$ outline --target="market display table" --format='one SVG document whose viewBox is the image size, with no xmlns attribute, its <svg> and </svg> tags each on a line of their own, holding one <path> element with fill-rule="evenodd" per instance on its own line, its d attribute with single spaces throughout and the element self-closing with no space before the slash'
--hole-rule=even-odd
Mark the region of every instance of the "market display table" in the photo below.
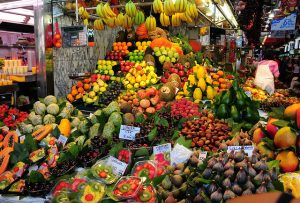
<svg viewBox="0 0 300 203">
<path fill-rule="evenodd" d="M 18 84 L 14 84 L 12 85 L 0 86 L 0 95 L 4 95 L 11 94 L 13 97 L 14 101 L 14 105 L 16 105 L 17 92 L 19 89 L 19 88 Z"/>
<path fill-rule="evenodd" d="M 26 74 L 22 74 L 10 75 L 10 80 L 14 81 L 15 82 L 35 82 L 36 80 L 36 74 L 28 73 L 24 73 Z"/>
</svg>

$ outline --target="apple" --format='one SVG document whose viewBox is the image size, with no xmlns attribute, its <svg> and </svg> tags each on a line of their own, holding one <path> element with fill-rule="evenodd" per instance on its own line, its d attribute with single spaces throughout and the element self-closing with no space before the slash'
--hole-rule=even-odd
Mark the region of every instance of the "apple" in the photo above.
<svg viewBox="0 0 300 203">
<path fill-rule="evenodd" d="M 165 78 L 169 78 L 170 74 L 169 72 L 165 72 L 164 74 Z"/>
<path fill-rule="evenodd" d="M 178 74 L 181 78 L 182 77 L 184 76 L 184 71 L 179 71 Z"/>
</svg>

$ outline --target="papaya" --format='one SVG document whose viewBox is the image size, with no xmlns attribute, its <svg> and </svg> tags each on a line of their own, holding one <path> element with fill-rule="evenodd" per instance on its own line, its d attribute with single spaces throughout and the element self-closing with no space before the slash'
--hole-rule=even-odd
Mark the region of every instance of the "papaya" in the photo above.
<svg viewBox="0 0 300 203">
<path fill-rule="evenodd" d="M 58 127 L 62 135 L 66 136 L 64 137 L 69 137 L 71 133 L 71 122 L 67 119 L 62 119 Z"/>
<path fill-rule="evenodd" d="M 17 143 L 18 141 L 18 136 L 16 132 L 14 131 L 10 131 L 5 137 L 3 141 L 3 146 L 4 148 L 8 147 L 12 147 L 12 148 L 14 147 L 14 143 Z"/>
<path fill-rule="evenodd" d="M 4 149 L 0 151 L 0 157 L 3 156 L 4 156 L 12 152 L 13 150 L 13 148 L 11 147 L 8 147 L 4 148 Z"/>
<path fill-rule="evenodd" d="M 300 109 L 298 109 L 296 113 L 296 121 L 298 129 L 300 129 Z"/>
<path fill-rule="evenodd" d="M 6 171 L 8 164 L 10 156 L 9 154 L 5 154 L 7 155 L 0 156 L 0 174 L 1 174 Z"/>
<path fill-rule="evenodd" d="M 32 135 L 35 139 L 39 141 L 46 137 L 48 134 L 52 132 L 53 128 L 51 124 L 48 124 L 40 128 L 34 132 L 33 131 Z"/>
</svg>

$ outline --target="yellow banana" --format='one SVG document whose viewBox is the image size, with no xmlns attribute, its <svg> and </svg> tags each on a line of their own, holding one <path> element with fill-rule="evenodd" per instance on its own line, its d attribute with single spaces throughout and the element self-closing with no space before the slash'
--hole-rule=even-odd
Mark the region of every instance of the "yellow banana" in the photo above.
<svg viewBox="0 0 300 203">
<path fill-rule="evenodd" d="M 119 13 L 116 19 L 116 25 L 118 26 L 122 26 L 124 22 L 124 17 L 123 13 Z"/>
<path fill-rule="evenodd" d="M 170 21 L 169 16 L 168 17 L 165 13 L 161 13 L 160 16 L 160 23 L 164 26 L 166 27 L 170 25 Z"/>
<path fill-rule="evenodd" d="M 103 30 L 104 29 L 104 25 L 102 20 L 100 19 L 98 19 L 94 21 L 94 29 L 97 30 Z"/>
<path fill-rule="evenodd" d="M 130 1 L 126 3 L 125 8 L 126 13 L 128 16 L 133 18 L 133 16 L 134 18 L 137 12 L 136 5 L 130 0 Z"/>
<path fill-rule="evenodd" d="M 154 14 L 155 13 L 159 13 L 163 12 L 163 4 L 161 0 L 154 0 L 153 5 Z"/>
<path fill-rule="evenodd" d="M 126 29 L 128 29 L 132 27 L 133 21 L 132 23 L 132 18 L 130 17 L 126 14 L 125 13 L 122 27 Z"/>
<path fill-rule="evenodd" d="M 85 27 L 86 26 L 89 24 L 88 19 L 84 19 L 83 24 L 84 22 Z"/>
<path fill-rule="evenodd" d="M 102 18 L 106 17 L 105 16 L 103 12 L 103 3 L 99 3 L 96 8 L 96 14 Z"/>
<path fill-rule="evenodd" d="M 115 26 L 115 18 L 107 18 L 103 19 L 103 20 L 107 26 L 111 27 L 112 28 L 116 27 Z"/>
<path fill-rule="evenodd" d="M 184 13 L 186 10 L 187 0 L 176 0 L 174 7 L 175 5 L 175 12 L 180 13 Z"/>
<path fill-rule="evenodd" d="M 79 6 L 78 13 L 80 15 L 82 15 L 85 10 L 85 8 L 81 6 L 80 8 Z"/>
<path fill-rule="evenodd" d="M 146 29 L 149 31 L 147 32 L 151 31 L 155 31 L 156 27 L 156 19 L 151 15 L 148 17 L 147 18 L 145 23 Z"/>
<path fill-rule="evenodd" d="M 116 17 L 116 14 L 114 13 L 110 7 L 109 3 L 105 3 L 105 6 L 104 4 L 103 9 L 107 15 L 105 16 L 108 17 L 112 17 L 112 18 Z"/>
</svg>

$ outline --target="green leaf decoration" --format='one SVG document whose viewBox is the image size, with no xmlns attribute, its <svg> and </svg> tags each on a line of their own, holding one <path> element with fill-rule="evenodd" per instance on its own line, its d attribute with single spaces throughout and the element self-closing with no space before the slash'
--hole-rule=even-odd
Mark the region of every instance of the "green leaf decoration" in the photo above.
<svg viewBox="0 0 300 203">
<path fill-rule="evenodd" d="M 33 183 L 44 182 L 45 180 L 44 176 L 39 172 L 37 171 L 31 171 L 29 177 L 29 182 Z"/>
<path fill-rule="evenodd" d="M 182 145 L 187 148 L 190 148 L 192 143 L 192 140 L 187 140 L 182 136 L 180 137 L 176 140 L 175 144 L 179 144 Z"/>
<path fill-rule="evenodd" d="M 77 145 L 73 144 L 73 146 L 72 144 L 68 151 L 70 152 L 70 154 L 74 157 L 72 158 L 77 158 L 77 157 L 79 153 L 79 147 Z"/>
<path fill-rule="evenodd" d="M 278 191 L 284 192 L 284 188 L 283 183 L 277 180 L 275 180 L 271 183 L 273 183 L 275 189 Z"/>
<path fill-rule="evenodd" d="M 271 108 L 272 111 L 269 113 L 269 116 L 273 118 L 277 118 L 280 119 L 284 118 L 284 110 L 286 110 L 282 107 L 278 107 L 274 108 Z"/>
<path fill-rule="evenodd" d="M 109 152 L 109 155 L 114 156 L 116 156 L 119 151 L 123 148 L 123 142 L 119 142 L 118 144 L 114 145 L 114 148 L 113 146 Z"/>
<path fill-rule="evenodd" d="M 145 120 L 144 116 L 141 114 L 142 115 L 138 115 L 135 120 L 137 123 L 143 123 Z"/>
<path fill-rule="evenodd" d="M 274 160 L 267 162 L 268 168 L 271 172 L 272 171 L 274 167 L 275 168 L 278 175 L 280 172 L 280 165 L 279 167 L 280 161 L 278 160 Z"/>
<path fill-rule="evenodd" d="M 289 125 L 290 123 L 290 122 L 283 120 L 279 120 L 272 122 L 272 124 L 277 126 L 280 127 L 285 127 Z"/>
<path fill-rule="evenodd" d="M 171 139 L 173 140 L 177 140 L 175 139 L 179 138 L 180 131 L 176 130 L 175 130 Z"/>
<path fill-rule="evenodd" d="M 163 127 L 169 127 L 169 123 L 168 123 L 167 119 L 163 118 L 159 120 L 161 121 L 160 122 Z"/>
<path fill-rule="evenodd" d="M 37 150 L 38 148 L 36 140 L 34 140 L 31 134 L 27 134 L 29 135 L 25 135 L 24 145 L 27 149 L 29 153 L 30 152 Z"/>
<path fill-rule="evenodd" d="M 148 135 L 148 139 L 151 143 L 157 136 L 158 132 L 156 127 L 152 129 Z"/>
<path fill-rule="evenodd" d="M 57 127 L 52 131 L 52 135 L 57 139 L 58 139 L 61 133 L 58 127 Z"/>
<path fill-rule="evenodd" d="M 166 176 L 166 174 L 163 175 L 159 176 L 158 176 L 154 178 L 153 177 L 152 184 L 154 187 L 158 187 L 156 186 L 158 185 L 163 181 Z"/>
<path fill-rule="evenodd" d="M 161 121 L 160 117 L 159 116 L 155 116 L 154 120 L 154 124 L 157 125 L 159 125 Z"/>
<path fill-rule="evenodd" d="M 21 161 L 25 163 L 29 163 L 29 153 L 27 149 L 24 144 L 16 143 L 15 143 L 14 147 L 14 151 L 10 153 L 10 165 L 15 165 L 16 163 Z"/>
<path fill-rule="evenodd" d="M 271 150 L 275 150 L 274 141 L 267 137 L 266 137 L 261 140 L 266 143 L 264 144 L 266 145 L 263 145 Z"/>
</svg>

